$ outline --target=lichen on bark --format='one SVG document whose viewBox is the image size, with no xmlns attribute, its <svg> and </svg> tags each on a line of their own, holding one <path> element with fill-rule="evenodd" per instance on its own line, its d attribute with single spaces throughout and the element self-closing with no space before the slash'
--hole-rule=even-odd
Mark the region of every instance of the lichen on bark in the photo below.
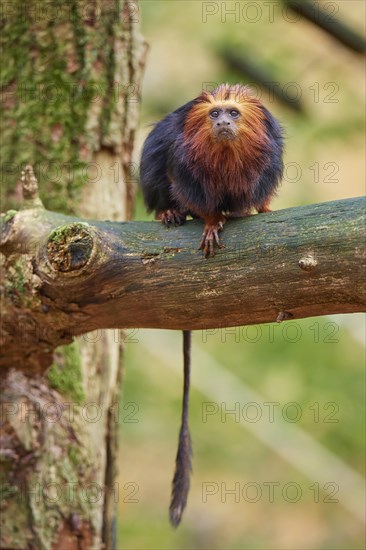
<svg viewBox="0 0 366 550">
<path fill-rule="evenodd" d="M 93 491 L 103 489 L 93 485 L 94 475 L 94 458 L 90 451 L 89 436 L 87 426 L 80 405 L 70 396 L 63 397 L 56 391 L 48 387 L 44 378 L 39 376 L 30 379 L 18 371 L 12 370 L 7 373 L 1 400 L 1 413 L 4 420 L 1 457 L 4 468 L 2 483 L 2 518 L 1 541 L 2 547 L 25 548 L 30 546 L 45 550 L 49 550 L 51 543 L 65 522 L 70 522 L 72 514 L 80 518 L 80 538 L 91 541 Z M 12 510 L 19 521 L 10 523 L 9 514 Z M 89 522 L 88 535 L 85 527 Z"/>
</svg>

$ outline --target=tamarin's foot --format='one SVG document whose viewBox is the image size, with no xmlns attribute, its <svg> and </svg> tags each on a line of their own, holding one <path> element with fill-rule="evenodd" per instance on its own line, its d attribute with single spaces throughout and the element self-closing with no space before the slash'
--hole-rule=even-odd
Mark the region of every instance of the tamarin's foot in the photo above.
<svg viewBox="0 0 366 550">
<path fill-rule="evenodd" d="M 201 240 L 199 248 L 203 250 L 204 255 L 207 259 L 208 256 L 213 257 L 214 255 L 214 244 L 216 243 L 219 248 L 223 248 L 224 246 L 221 242 L 219 236 L 219 231 L 222 231 L 225 220 L 214 223 L 206 223 L 204 229 Z"/>
<path fill-rule="evenodd" d="M 168 227 L 171 226 L 177 226 L 184 224 L 186 220 L 186 214 L 174 209 L 168 209 L 166 210 L 161 212 L 157 214 L 156 219 L 160 220 L 164 225 Z"/>
<path fill-rule="evenodd" d="M 272 211 L 269 207 L 269 203 L 267 203 L 261 206 L 256 208 L 258 213 L 265 213 L 272 212 Z"/>
</svg>

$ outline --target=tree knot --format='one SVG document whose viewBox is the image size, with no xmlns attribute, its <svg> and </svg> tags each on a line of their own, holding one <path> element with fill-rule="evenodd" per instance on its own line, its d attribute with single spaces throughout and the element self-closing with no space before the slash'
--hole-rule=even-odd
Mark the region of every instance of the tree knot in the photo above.
<svg viewBox="0 0 366 550">
<path fill-rule="evenodd" d="M 79 270 L 87 264 L 91 256 L 94 242 L 90 227 L 87 223 L 80 222 L 76 222 L 56 228 L 51 234 L 48 240 L 47 247 L 47 254 L 48 260 L 51 265 L 56 271 L 65 272 L 69 272 Z"/>
</svg>

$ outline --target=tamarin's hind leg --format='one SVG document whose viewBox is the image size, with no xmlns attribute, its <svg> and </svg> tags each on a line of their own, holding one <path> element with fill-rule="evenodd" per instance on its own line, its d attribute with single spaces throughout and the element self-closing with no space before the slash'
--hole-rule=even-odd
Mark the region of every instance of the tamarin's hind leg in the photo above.
<svg viewBox="0 0 366 550">
<path fill-rule="evenodd" d="M 270 204 L 271 198 L 267 200 L 264 203 L 259 206 L 256 207 L 257 212 L 259 213 L 263 213 L 272 212 L 272 209 L 269 208 Z"/>
<path fill-rule="evenodd" d="M 236 219 L 246 217 L 249 215 L 250 211 L 251 210 L 246 209 L 246 210 L 230 212 L 225 214 L 227 220 L 228 219 Z"/>
<path fill-rule="evenodd" d="M 187 213 L 178 210 L 173 208 L 171 208 L 160 212 L 156 214 L 156 219 L 161 221 L 167 227 L 171 226 L 175 226 L 184 224 L 186 220 Z"/>
<path fill-rule="evenodd" d="M 217 216 L 210 218 L 204 218 L 205 224 L 204 230 L 202 236 L 199 247 L 199 249 L 202 249 L 205 257 L 211 256 L 210 257 L 214 256 L 214 248 L 215 242 L 219 248 L 223 248 L 224 246 L 221 242 L 219 236 L 219 232 L 222 231 L 224 224 L 226 220 L 224 214 L 218 214 Z"/>
</svg>

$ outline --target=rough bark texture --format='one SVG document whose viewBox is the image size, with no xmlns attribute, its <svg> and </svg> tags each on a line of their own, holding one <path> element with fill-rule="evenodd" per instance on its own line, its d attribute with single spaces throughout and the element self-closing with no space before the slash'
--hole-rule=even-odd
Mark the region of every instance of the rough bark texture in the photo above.
<svg viewBox="0 0 366 550">
<path fill-rule="evenodd" d="M 31 188 L 25 195 L 27 207 L 35 207 L 35 219 L 29 219 L 18 248 L 5 260 L 2 284 L 4 315 L 1 333 L 7 372 L 2 378 L 3 423 L 1 433 L 1 453 L 5 467 L 0 481 L 2 485 L 1 548 L 49 548 L 111 548 L 115 495 L 113 491 L 116 469 L 116 407 L 118 403 L 122 370 L 119 342 L 106 330 L 98 341 L 91 335 L 73 342 L 68 333 L 60 337 L 65 314 L 58 315 L 46 326 L 41 317 L 51 311 L 40 294 L 43 285 L 37 273 L 34 258 L 40 245 L 43 206 Z M 2 141 L 2 203 L 5 208 L 17 207 L 23 184 L 14 185 L 24 164 L 32 161 L 41 189 L 41 198 L 47 207 L 66 213 L 103 219 L 126 220 L 131 214 L 134 183 L 131 173 L 131 158 L 139 104 L 139 90 L 145 54 L 145 46 L 138 33 L 139 9 L 134 0 L 60 2 L 55 0 L 43 4 L 35 0 L 25 3 L 20 0 L 4 4 L 1 38 L 4 70 L 1 75 Z M 9 329 L 18 340 L 13 342 L 20 352 L 16 360 L 7 346 Z M 68 345 L 56 350 L 51 341 Z"/>
<path fill-rule="evenodd" d="M 366 255 L 365 246 L 364 197 L 288 209 L 227 222 L 222 238 L 227 248 L 217 251 L 215 258 L 204 259 L 197 247 L 202 229 L 200 221 L 189 221 L 184 227 L 167 229 L 157 222 L 134 222 L 122 223 L 86 221 L 49 212 L 40 208 L 23 210 L 4 223 L 2 248 L 7 257 L 8 273 L 17 273 L 15 250 L 31 241 L 28 229 L 31 225 L 37 233 L 38 250 L 27 255 L 33 268 L 23 285 L 25 289 L 21 298 L 25 307 L 28 301 L 36 306 L 20 310 L 26 326 L 39 326 L 47 336 L 30 338 L 26 346 L 33 346 L 33 357 L 40 353 L 39 365 L 47 355 L 47 346 L 51 349 L 60 343 L 61 339 L 71 342 L 73 336 L 82 334 L 92 329 L 134 327 L 181 329 L 200 329 L 268 322 L 326 314 L 364 311 L 366 295 L 364 271 Z M 8 352 L 0 364 L 5 366 L 11 355 L 13 364 L 20 364 L 24 355 L 24 330 L 16 311 L 18 296 L 10 293 L 4 332 Z M 12 279 L 9 285 L 13 289 L 19 283 Z"/>
</svg>

